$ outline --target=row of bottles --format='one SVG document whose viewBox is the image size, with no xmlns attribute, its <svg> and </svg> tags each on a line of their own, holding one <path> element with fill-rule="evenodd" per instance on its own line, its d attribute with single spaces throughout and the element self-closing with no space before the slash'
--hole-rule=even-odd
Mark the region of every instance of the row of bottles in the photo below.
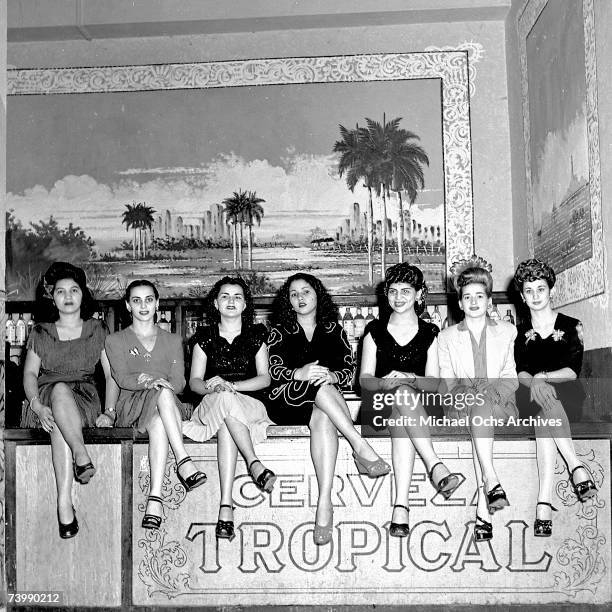
<svg viewBox="0 0 612 612">
<path fill-rule="evenodd" d="M 12 346 L 24 346 L 26 343 L 30 332 L 34 324 L 34 321 L 29 313 L 19 313 L 17 320 L 15 322 L 14 315 L 8 313 L 5 331 L 6 335 L 6 341 Z"/>
<path fill-rule="evenodd" d="M 368 323 L 378 317 L 378 307 L 374 306 L 363 307 L 360 306 L 356 307 L 339 307 L 340 321 L 348 337 L 349 341 L 358 340 L 363 334 Z"/>
</svg>

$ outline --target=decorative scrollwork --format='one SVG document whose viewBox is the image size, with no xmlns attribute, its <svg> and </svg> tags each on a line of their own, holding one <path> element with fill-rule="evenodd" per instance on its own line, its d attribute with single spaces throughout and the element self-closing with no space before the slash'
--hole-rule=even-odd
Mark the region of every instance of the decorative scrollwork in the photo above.
<svg viewBox="0 0 612 612">
<path fill-rule="evenodd" d="M 164 499 L 163 510 L 166 517 L 166 509 L 177 510 L 186 497 L 186 490 L 178 481 L 176 475 L 176 469 L 174 460 L 169 457 L 167 460 L 162 483 L 162 493 L 161 497 Z M 145 497 L 143 501 L 138 504 L 137 509 L 144 513 L 146 503 L 146 497 L 148 493 L 150 485 L 150 472 L 140 470 L 138 477 L 138 483 L 141 491 Z"/>
</svg>

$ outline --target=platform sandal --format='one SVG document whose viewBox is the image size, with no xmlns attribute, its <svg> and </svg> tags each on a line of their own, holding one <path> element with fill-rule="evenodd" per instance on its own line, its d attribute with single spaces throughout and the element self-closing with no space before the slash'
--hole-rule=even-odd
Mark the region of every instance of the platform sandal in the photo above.
<svg viewBox="0 0 612 612">
<path fill-rule="evenodd" d="M 206 474 L 198 470 L 189 476 L 183 477 L 180 472 L 180 467 L 188 462 L 192 461 L 191 457 L 187 456 L 177 463 L 176 468 L 176 473 L 179 480 L 188 493 L 206 482 L 207 478 Z"/>
<path fill-rule="evenodd" d="M 145 511 L 141 524 L 142 528 L 147 529 L 154 529 L 156 530 L 160 528 L 162 520 L 162 516 Z M 147 499 L 147 507 L 150 502 L 155 502 L 160 503 L 163 507 L 163 499 L 160 497 L 152 495 L 149 495 Z"/>
<path fill-rule="evenodd" d="M 222 539 L 226 539 L 231 542 L 235 538 L 234 521 L 232 520 L 229 521 L 218 519 L 215 529 L 215 535 L 217 540 Z M 218 508 L 229 508 L 233 511 L 235 508 L 234 506 L 226 504 L 221 504 Z"/>
<path fill-rule="evenodd" d="M 552 520 L 540 519 L 536 517 L 534 524 L 534 537 L 550 537 L 552 534 Z M 557 510 L 553 505 L 547 502 L 537 502 L 536 507 L 542 505 L 550 507 L 552 511 L 556 512 Z"/>
<path fill-rule="evenodd" d="M 395 537 L 407 537 L 409 534 L 409 523 L 398 523 L 391 521 L 389 528 L 389 535 Z M 409 514 L 409 509 L 407 506 L 400 504 L 395 504 L 393 507 L 394 509 L 398 507 L 405 509 Z"/>
</svg>

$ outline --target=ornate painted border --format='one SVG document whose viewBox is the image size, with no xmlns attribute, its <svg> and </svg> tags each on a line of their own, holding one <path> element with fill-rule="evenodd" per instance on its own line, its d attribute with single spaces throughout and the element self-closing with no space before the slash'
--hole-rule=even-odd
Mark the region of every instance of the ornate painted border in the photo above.
<svg viewBox="0 0 612 612">
<path fill-rule="evenodd" d="M 598 115 L 597 98 L 597 73 L 593 0 L 583 0 L 585 47 L 585 69 L 587 96 L 587 131 L 589 158 L 589 175 L 591 210 L 593 249 L 592 257 L 564 271 L 557 276 L 555 306 L 560 306 L 587 298 L 604 292 L 606 275 L 602 217 Z M 526 41 L 528 35 L 549 0 L 526 0 L 517 20 L 520 54 L 524 146 L 526 178 L 526 194 L 528 221 L 528 247 L 532 257 L 534 252 L 533 221 L 533 201 L 531 168 L 528 84 L 528 70 L 526 52 Z"/>
<path fill-rule="evenodd" d="M 99 67 L 54 68 L 9 70 L 7 79 L 8 95 L 32 95 L 102 93 L 180 89 L 201 89 L 263 85 L 433 79 L 440 79 L 442 88 L 444 173 L 445 177 L 445 212 L 447 269 L 453 261 L 471 256 L 474 246 L 469 84 L 467 50 L 414 53 L 242 60 L 217 62 Z"/>
</svg>

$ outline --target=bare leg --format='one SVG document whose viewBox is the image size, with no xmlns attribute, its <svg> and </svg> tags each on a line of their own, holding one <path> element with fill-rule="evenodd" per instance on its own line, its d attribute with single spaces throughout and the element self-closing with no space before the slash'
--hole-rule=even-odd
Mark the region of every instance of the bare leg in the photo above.
<svg viewBox="0 0 612 612">
<path fill-rule="evenodd" d="M 50 433 L 51 443 L 52 459 L 56 483 L 57 493 L 57 505 L 60 521 L 64 524 L 71 523 L 74 517 L 72 506 L 72 501 L 71 492 L 73 479 L 72 470 L 72 454 L 70 448 L 64 439 L 57 425 Z"/>
<path fill-rule="evenodd" d="M 337 389 L 331 385 L 322 385 L 317 394 L 315 400 L 315 404 L 318 409 L 327 415 L 329 419 L 347 440 L 355 452 L 369 461 L 373 461 L 380 458 L 365 439 L 362 438 L 355 428 L 351 419 L 349 410 L 344 399 Z"/>
<path fill-rule="evenodd" d="M 315 406 L 313 410 L 309 426 L 311 431 L 310 446 L 311 455 L 317 479 L 319 493 L 316 516 L 315 520 L 317 524 L 325 526 L 331 524 L 333 513 L 331 494 L 338 451 L 338 442 L 337 429 L 328 416 L 321 410 Z"/>
<path fill-rule="evenodd" d="M 482 473 L 483 484 L 487 492 L 492 490 L 499 482 L 498 477 L 493 464 L 493 453 L 494 431 L 493 425 L 473 425 L 474 418 L 478 416 L 482 417 L 483 421 L 492 417 L 492 408 L 489 403 L 485 403 L 481 406 L 472 406 L 471 413 L 470 428 L 471 432 L 473 448 L 478 459 L 480 469 Z"/>
<path fill-rule="evenodd" d="M 68 385 L 64 383 L 56 383 L 51 393 L 51 408 L 55 422 L 60 431 L 63 438 L 70 448 L 75 462 L 79 465 L 85 465 L 91 461 L 84 444 L 82 431 L 83 423 L 80 411 L 75 401 L 72 391 Z"/>
<path fill-rule="evenodd" d="M 220 504 L 225 504 L 229 506 L 233 506 L 233 487 L 235 476 L 238 448 L 225 422 L 219 429 L 217 435 L 217 453 L 220 484 Z M 230 508 L 219 508 L 219 519 L 229 521 L 233 519 L 233 510 Z"/>
<path fill-rule="evenodd" d="M 473 436 L 472 439 L 472 450 L 473 460 L 477 490 L 477 515 L 483 519 L 488 521 L 488 507 L 486 501 L 486 494 L 484 490 L 485 485 L 484 485 L 481 467 L 478 455 L 476 442 Z"/>
<path fill-rule="evenodd" d="M 539 485 L 538 502 L 552 503 L 552 493 L 557 450 L 554 440 L 549 437 L 547 428 L 541 428 L 536 426 L 534 428 L 536 436 L 536 455 L 539 478 Z M 539 505 L 536 508 L 536 517 L 543 520 L 550 520 L 552 511 L 549 506 Z"/>
<path fill-rule="evenodd" d="M 582 464 L 577 455 L 575 449 L 571 434 L 570 424 L 562 404 L 558 400 L 546 414 L 540 413 L 544 418 L 553 419 L 557 419 L 561 421 L 561 427 L 549 428 L 549 431 L 542 431 L 542 437 L 546 436 L 553 439 L 555 444 L 566 463 L 570 472 L 574 469 Z M 579 470 L 576 474 L 578 482 L 585 479 L 590 476 L 586 470 Z"/>
<path fill-rule="evenodd" d="M 157 402 L 157 407 L 170 445 L 173 451 L 177 463 L 188 456 L 184 445 L 181 427 L 181 421 L 180 414 L 176 405 L 174 393 L 168 389 L 162 388 L 159 394 Z M 187 477 L 195 473 L 197 469 L 192 461 L 181 466 L 181 473 L 183 477 Z"/>
<path fill-rule="evenodd" d="M 158 414 L 151 419 L 147 428 L 149 439 L 148 453 L 150 470 L 150 482 L 149 493 L 150 495 L 162 497 L 162 487 L 169 447 L 167 434 L 161 419 Z M 147 511 L 162 516 L 162 508 L 160 502 L 149 502 L 147 505 Z"/>
<path fill-rule="evenodd" d="M 433 467 L 440 463 L 440 460 L 434 449 L 431 438 L 430 429 L 426 422 L 427 414 L 417 394 L 409 387 L 400 387 L 400 389 L 412 392 L 413 399 L 411 405 L 412 406 L 402 405 L 395 406 L 400 415 L 413 419 L 414 424 L 406 427 L 405 430 L 412 441 L 415 448 L 425 465 L 428 475 Z M 448 468 L 443 464 L 436 466 L 434 473 L 436 483 L 450 474 Z"/>
<path fill-rule="evenodd" d="M 260 462 L 254 450 L 249 430 L 243 423 L 228 415 L 225 420 L 225 424 L 235 444 L 245 460 L 247 467 L 251 465 L 254 461 L 257 461 L 252 468 L 253 477 L 257 478 L 265 469 L 264 465 Z"/>
<path fill-rule="evenodd" d="M 394 504 L 398 504 L 409 507 L 409 491 L 413 472 L 415 456 L 415 448 L 412 441 L 406 434 L 403 428 L 390 427 L 392 450 L 392 457 L 395 492 Z M 399 523 L 409 523 L 409 518 L 408 510 L 400 507 L 394 507 L 392 514 L 392 522 Z"/>
</svg>

